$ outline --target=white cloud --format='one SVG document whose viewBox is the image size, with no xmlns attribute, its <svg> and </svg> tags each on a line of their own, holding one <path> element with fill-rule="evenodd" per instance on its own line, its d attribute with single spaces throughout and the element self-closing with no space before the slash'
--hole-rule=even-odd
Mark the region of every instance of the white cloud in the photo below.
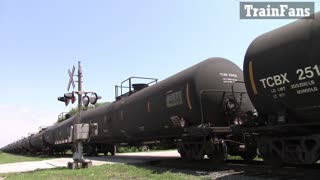
<svg viewBox="0 0 320 180">
<path fill-rule="evenodd" d="M 52 110 L 53 109 L 43 110 L 40 111 L 35 108 L 23 106 L 24 105 L 0 105 L 1 122 L 0 129 L 0 148 L 16 140 L 26 136 L 31 132 L 37 132 L 40 126 L 45 126 L 52 125 L 57 119 L 57 113 Z"/>
</svg>

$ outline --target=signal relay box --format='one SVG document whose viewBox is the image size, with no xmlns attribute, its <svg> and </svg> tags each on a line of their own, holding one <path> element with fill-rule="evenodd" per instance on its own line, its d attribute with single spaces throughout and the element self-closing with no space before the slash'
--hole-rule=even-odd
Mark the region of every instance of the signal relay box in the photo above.
<svg viewBox="0 0 320 180">
<path fill-rule="evenodd" d="M 73 125 L 74 131 L 74 140 L 87 140 L 89 138 L 89 134 L 90 126 L 89 124 L 75 124 Z"/>
</svg>

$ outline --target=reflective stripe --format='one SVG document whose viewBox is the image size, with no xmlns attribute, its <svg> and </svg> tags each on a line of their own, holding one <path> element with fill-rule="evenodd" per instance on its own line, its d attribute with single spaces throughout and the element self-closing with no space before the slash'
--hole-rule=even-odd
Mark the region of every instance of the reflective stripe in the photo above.
<svg viewBox="0 0 320 180">
<path fill-rule="evenodd" d="M 192 107 L 190 99 L 189 89 L 189 85 L 187 82 L 186 87 L 186 97 L 189 109 L 192 110 Z"/>
<path fill-rule="evenodd" d="M 253 69 L 252 61 L 250 61 L 249 64 L 249 76 L 251 85 L 254 95 L 257 95 L 258 94 L 255 82 L 254 80 Z"/>
<path fill-rule="evenodd" d="M 150 102 L 149 100 L 147 104 L 148 112 L 150 112 Z"/>
</svg>

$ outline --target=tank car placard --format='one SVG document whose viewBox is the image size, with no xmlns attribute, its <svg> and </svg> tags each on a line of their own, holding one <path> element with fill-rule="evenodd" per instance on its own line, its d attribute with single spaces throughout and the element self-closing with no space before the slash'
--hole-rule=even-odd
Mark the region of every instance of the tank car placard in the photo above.
<svg viewBox="0 0 320 180">
<path fill-rule="evenodd" d="M 181 105 L 183 104 L 182 95 L 182 91 L 176 91 L 178 92 L 171 93 L 166 96 L 166 105 L 168 108 L 176 106 Z"/>
</svg>

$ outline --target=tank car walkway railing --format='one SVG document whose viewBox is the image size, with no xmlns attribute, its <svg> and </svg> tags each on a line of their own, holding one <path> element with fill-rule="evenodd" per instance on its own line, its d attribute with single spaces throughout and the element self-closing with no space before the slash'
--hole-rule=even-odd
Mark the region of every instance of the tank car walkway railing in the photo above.
<svg viewBox="0 0 320 180">
<path fill-rule="evenodd" d="M 132 83 L 134 79 L 142 80 L 148 81 L 145 84 L 148 86 L 152 84 L 156 84 L 158 81 L 159 80 L 155 78 L 139 77 L 131 77 L 121 82 L 120 86 L 116 85 L 115 86 L 115 99 L 118 100 L 124 97 L 131 95 L 134 91 L 133 83 Z M 124 89 L 128 89 L 128 92 L 124 92 Z M 123 85 L 127 82 L 127 86 Z M 120 94 L 119 92 L 120 89 Z"/>
</svg>

